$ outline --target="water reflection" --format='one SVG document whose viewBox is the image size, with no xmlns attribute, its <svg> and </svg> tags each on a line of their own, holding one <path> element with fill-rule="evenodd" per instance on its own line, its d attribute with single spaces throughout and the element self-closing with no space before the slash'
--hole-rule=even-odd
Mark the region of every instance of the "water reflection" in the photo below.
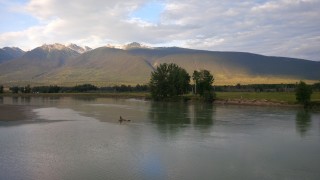
<svg viewBox="0 0 320 180">
<path fill-rule="evenodd" d="M 53 101 L 54 100 L 60 100 L 62 98 L 58 96 L 54 96 L 46 98 Z"/>
<path fill-rule="evenodd" d="M 14 97 L 10 97 L 9 100 L 10 101 L 11 99 L 11 104 L 18 105 L 30 105 L 31 103 L 31 99 L 33 98 L 29 97 L 23 97 L 25 96 L 18 97 L 12 96 Z M 1 99 L 0 102 L 1 104 Z M 4 99 L 3 100 L 4 102 Z"/>
<path fill-rule="evenodd" d="M 49 108 L 41 108 L 31 110 L 35 113 L 36 113 L 38 119 L 45 120 L 95 120 L 94 118 L 88 117 L 82 115 L 78 112 L 71 109 L 63 108 L 65 109 L 59 108 L 51 107 Z"/>
<path fill-rule="evenodd" d="M 0 104 L 3 104 L 4 102 L 3 98 L 4 97 L 0 96 Z"/>
<path fill-rule="evenodd" d="M 29 105 L 31 101 L 31 97 L 21 97 L 21 104 Z"/>
<path fill-rule="evenodd" d="M 164 102 L 152 102 L 149 114 L 150 119 L 154 122 L 154 123 L 163 125 L 172 124 L 190 124 L 189 112 L 188 107 L 185 103 L 178 103 L 170 102 L 172 103 Z"/>
<path fill-rule="evenodd" d="M 214 121 L 213 120 L 213 104 L 194 104 L 193 107 L 193 115 L 194 123 L 195 125 L 199 125 L 200 127 L 207 128 L 213 125 Z"/>
<path fill-rule="evenodd" d="M 19 97 L 12 97 L 12 103 L 15 104 L 19 104 Z"/>
<path fill-rule="evenodd" d="M 88 102 L 96 101 L 97 98 L 96 97 L 88 96 L 73 96 L 72 99 L 83 101 Z"/>
<path fill-rule="evenodd" d="M 157 124 L 159 130 L 164 133 L 176 133 L 180 130 L 186 127 L 186 125 L 193 125 L 197 128 L 204 129 L 210 129 L 214 124 L 214 106 L 211 104 L 206 104 L 198 103 L 192 104 L 184 103 L 152 102 L 151 107 L 149 113 L 149 117 L 153 123 Z"/>
<path fill-rule="evenodd" d="M 0 110 L 0 119 L 7 122 L 0 122 L 0 179 L 173 179 L 292 179 L 319 179 L 320 175 L 319 169 L 320 163 L 320 135 L 317 131 L 320 116 L 319 112 L 297 112 L 296 109 L 279 108 L 224 106 L 215 106 L 199 103 L 158 103 L 116 99 L 99 98 L 94 102 L 86 103 L 67 97 L 62 97 L 58 100 L 40 97 L 32 97 L 30 105 L 24 105 L 22 101 L 29 102 L 18 98 L 19 105 L 13 105 L 12 97 L 4 97 Z M 118 124 L 119 115 L 132 120 L 130 123 Z M 300 138 L 299 133 L 309 135 L 304 139 Z"/>
<path fill-rule="evenodd" d="M 62 99 L 60 97 L 56 97 L 52 96 L 53 97 L 49 96 L 51 97 L 43 97 L 41 98 L 42 104 L 50 105 L 54 105 L 58 104 L 60 99 Z"/>
<path fill-rule="evenodd" d="M 306 110 L 300 110 L 302 111 L 298 111 L 296 115 L 296 128 L 298 132 L 299 132 L 301 136 L 304 136 L 311 127 L 311 117 L 310 113 Z"/>
<path fill-rule="evenodd" d="M 184 103 L 170 102 L 171 103 L 165 102 L 152 102 L 150 106 L 151 106 L 149 113 L 149 117 L 153 123 L 157 125 L 159 131 L 164 134 L 170 134 L 170 136 L 174 135 L 186 124 L 190 124 L 191 120 L 190 119 L 188 105 Z"/>
</svg>

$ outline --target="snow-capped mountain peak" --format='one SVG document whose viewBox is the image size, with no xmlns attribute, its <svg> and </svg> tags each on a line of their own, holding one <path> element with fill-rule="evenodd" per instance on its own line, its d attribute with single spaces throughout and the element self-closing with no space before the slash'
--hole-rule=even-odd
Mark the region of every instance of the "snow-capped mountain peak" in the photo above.
<svg viewBox="0 0 320 180">
<path fill-rule="evenodd" d="M 81 54 L 82 53 L 92 50 L 93 49 L 87 46 L 83 47 L 82 47 L 75 44 L 69 43 L 71 44 L 68 44 L 65 46 Z"/>
</svg>

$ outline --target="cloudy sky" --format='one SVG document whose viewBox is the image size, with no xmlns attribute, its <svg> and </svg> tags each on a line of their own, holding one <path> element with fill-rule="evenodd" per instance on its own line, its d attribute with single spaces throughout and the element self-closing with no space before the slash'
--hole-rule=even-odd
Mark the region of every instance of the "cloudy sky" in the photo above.
<svg viewBox="0 0 320 180">
<path fill-rule="evenodd" d="M 49 44 L 58 42 L 63 44 L 74 43 L 84 46 L 85 45 L 95 48 L 109 44 L 123 44 L 135 41 L 152 46 L 177 46 L 198 49 L 225 51 L 239 51 L 256 53 L 268 55 L 294 57 L 320 61 L 320 0 L 249 0 L 245 1 L 239 0 L 148 0 L 24 0 L 0 0 L 0 47 L 9 46 L 17 46 L 25 50 L 30 50 L 45 43 Z"/>
</svg>

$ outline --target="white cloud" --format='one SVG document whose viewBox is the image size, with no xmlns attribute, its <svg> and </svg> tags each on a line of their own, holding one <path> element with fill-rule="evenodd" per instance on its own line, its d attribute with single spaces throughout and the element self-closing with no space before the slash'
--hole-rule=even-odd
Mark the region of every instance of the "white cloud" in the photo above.
<svg viewBox="0 0 320 180">
<path fill-rule="evenodd" d="M 225 51 L 243 51 L 270 55 L 295 57 L 316 60 L 320 60 L 320 15 L 317 7 L 320 7 L 320 0 L 277 0 L 261 1 L 205 0 L 201 1 L 195 0 L 159 0 L 164 6 L 164 10 L 160 15 L 158 23 L 148 22 L 138 18 L 133 18 L 129 15 L 152 0 L 134 0 L 130 1 L 122 0 L 115 1 L 87 0 L 70 1 L 60 0 L 31 0 L 22 10 L 40 20 L 38 25 L 18 32 L 7 32 L 0 35 L 0 46 L 18 46 L 27 49 L 33 48 L 42 44 L 55 42 L 66 43 L 72 42 L 93 47 L 102 46 L 108 44 L 118 44 L 136 41 L 152 45 L 173 45 L 201 49 Z"/>
</svg>

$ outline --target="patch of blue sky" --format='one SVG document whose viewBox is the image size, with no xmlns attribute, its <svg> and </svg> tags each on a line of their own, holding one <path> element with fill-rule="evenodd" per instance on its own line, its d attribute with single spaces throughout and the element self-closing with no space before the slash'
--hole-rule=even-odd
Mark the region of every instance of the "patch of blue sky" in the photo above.
<svg viewBox="0 0 320 180">
<path fill-rule="evenodd" d="M 4 1 L 0 0 L 0 33 L 11 32 L 16 31 L 20 31 L 36 25 L 38 24 L 38 20 L 32 16 L 27 14 L 26 12 L 23 12 L 16 10 L 18 6 L 22 6 L 26 4 L 27 2 L 26 0 L 22 0 Z"/>
<path fill-rule="evenodd" d="M 151 23 L 155 23 L 159 22 L 161 14 L 164 10 L 165 7 L 164 4 L 163 4 L 158 1 L 152 1 L 148 3 L 134 11 L 130 16 L 132 18 L 137 18 Z"/>
<path fill-rule="evenodd" d="M 271 0 L 255 0 L 256 3 L 258 3 L 262 4 L 267 2 Z"/>
</svg>

